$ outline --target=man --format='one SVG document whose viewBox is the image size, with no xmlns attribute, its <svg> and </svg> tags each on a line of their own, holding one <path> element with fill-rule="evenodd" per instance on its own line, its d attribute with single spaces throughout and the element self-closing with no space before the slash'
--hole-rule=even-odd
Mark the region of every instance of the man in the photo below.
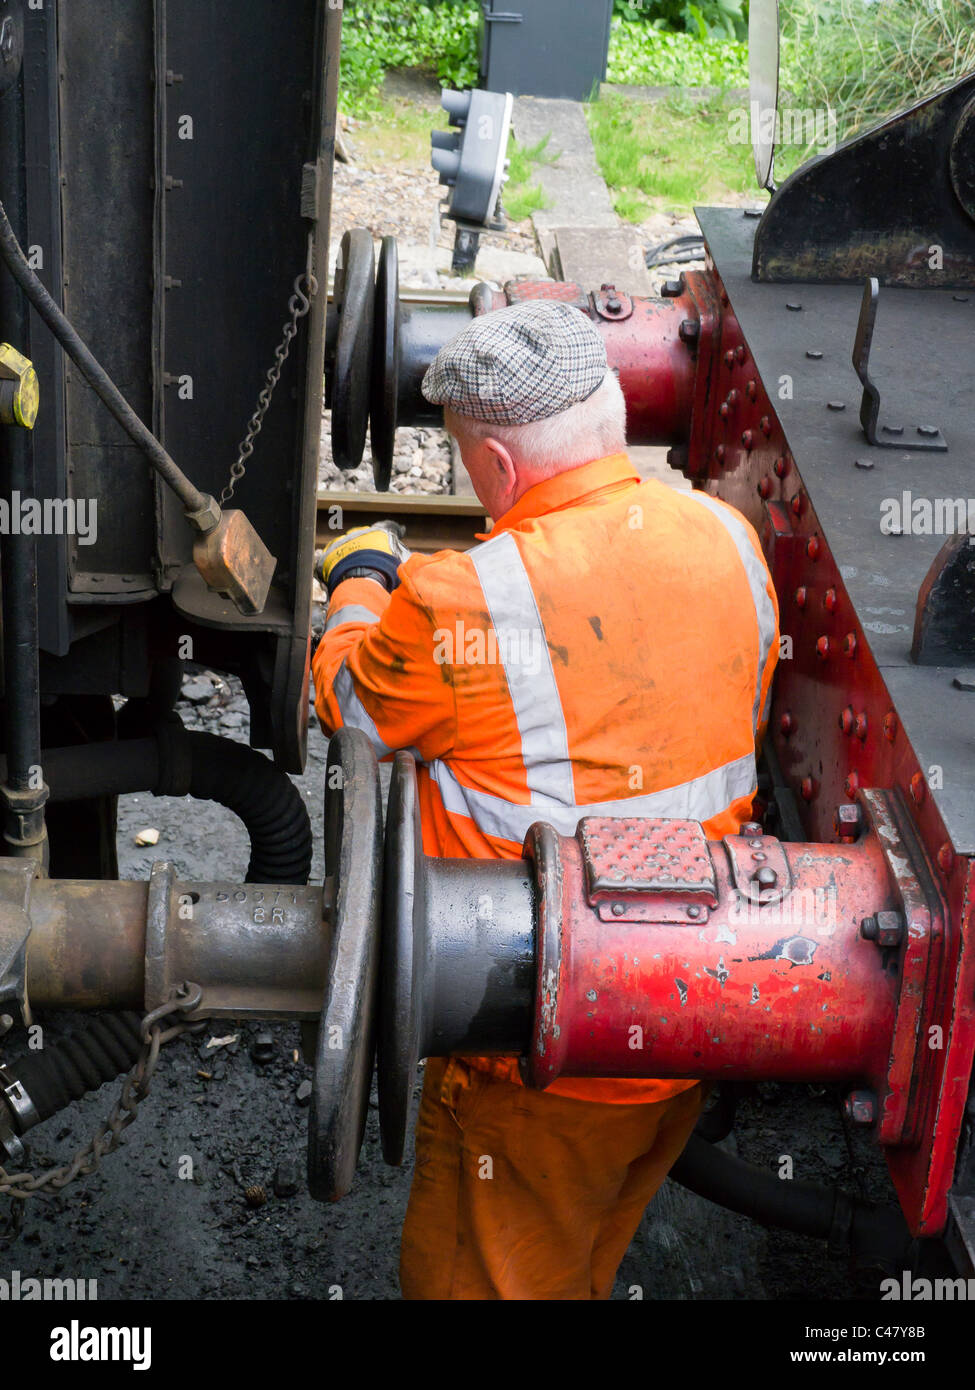
<svg viewBox="0 0 975 1390">
<path fill-rule="evenodd" d="M 330 546 L 323 567 L 330 594 L 326 633 L 313 661 L 318 713 L 327 733 L 344 722 L 367 731 L 380 757 L 405 747 L 417 754 L 424 849 L 434 855 L 517 858 L 529 825 L 543 819 L 570 836 L 583 815 L 676 816 L 701 820 L 711 838 L 735 832 L 750 815 L 756 784 L 755 745 L 764 725 L 776 657 L 778 616 L 774 590 L 754 532 L 739 513 L 703 493 L 681 494 L 659 482 L 640 482 L 625 453 L 625 405 L 600 336 L 587 318 L 570 305 L 539 301 L 477 317 L 436 359 L 422 383 L 426 398 L 440 405 L 494 529 L 472 552 L 407 557 L 390 530 L 366 529 Z M 514 1057 L 429 1059 L 416 1139 L 416 1164 L 401 1253 L 402 1292 L 411 1299 L 608 1299 L 617 1268 L 649 1201 L 679 1154 L 701 1110 L 701 1086 L 694 1081 L 562 1079 L 543 1093 L 522 1087 Z"/>
</svg>

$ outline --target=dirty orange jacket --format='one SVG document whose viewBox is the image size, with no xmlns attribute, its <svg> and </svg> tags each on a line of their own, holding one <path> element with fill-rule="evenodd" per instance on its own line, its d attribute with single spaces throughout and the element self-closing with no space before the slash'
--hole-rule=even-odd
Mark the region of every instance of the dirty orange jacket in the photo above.
<svg viewBox="0 0 975 1390">
<path fill-rule="evenodd" d="M 756 786 L 755 745 L 764 728 L 778 649 L 778 612 L 774 588 L 755 533 L 739 512 L 702 492 L 680 493 L 655 480 L 641 483 L 626 454 L 615 454 L 564 472 L 529 489 L 472 551 L 413 556 L 399 568 L 400 584 L 391 596 L 375 581 L 354 577 L 336 587 L 313 665 L 317 713 L 327 734 L 346 723 L 367 732 L 379 757 L 407 748 L 417 757 L 424 849 L 433 856 L 517 859 L 530 824 L 543 819 L 570 836 L 582 816 L 685 817 L 700 820 L 712 839 L 734 832 L 750 814 Z M 686 1080 L 562 1079 L 549 1089 L 565 1096 L 618 1103 L 662 1100 L 696 1083 Z M 484 1058 L 475 1065 L 518 1082 L 515 1059 Z"/>
</svg>

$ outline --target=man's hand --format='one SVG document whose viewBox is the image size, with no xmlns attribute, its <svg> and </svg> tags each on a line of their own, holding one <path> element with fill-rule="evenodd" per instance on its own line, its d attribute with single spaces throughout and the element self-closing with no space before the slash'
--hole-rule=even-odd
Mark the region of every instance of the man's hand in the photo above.
<svg viewBox="0 0 975 1390">
<path fill-rule="evenodd" d="M 392 521 L 383 521 L 372 526 L 356 528 L 334 541 L 322 552 L 315 553 L 315 575 L 331 595 L 342 580 L 363 572 L 382 583 L 390 592 L 397 587 L 399 581 L 397 572 L 399 565 L 409 558 L 411 553 L 401 542 L 406 529 L 399 523 Z"/>
</svg>

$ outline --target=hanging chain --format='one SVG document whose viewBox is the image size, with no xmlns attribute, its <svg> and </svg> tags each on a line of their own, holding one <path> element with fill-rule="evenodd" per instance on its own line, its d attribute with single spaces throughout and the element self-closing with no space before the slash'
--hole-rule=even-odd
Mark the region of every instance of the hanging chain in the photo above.
<svg viewBox="0 0 975 1390">
<path fill-rule="evenodd" d="M 290 320 L 284 327 L 282 340 L 275 351 L 275 361 L 267 374 L 264 387 L 259 395 L 257 408 L 250 420 L 247 431 L 240 445 L 237 460 L 231 467 L 229 481 L 219 498 L 220 506 L 225 505 L 232 497 L 237 483 L 243 478 L 247 464 L 253 453 L 254 442 L 261 429 L 283 366 L 289 354 L 292 341 L 296 335 L 299 320 L 307 315 L 318 289 L 317 279 L 312 272 L 313 240 L 309 233 L 306 268 L 294 281 L 293 292 L 288 304 Z"/>
<path fill-rule="evenodd" d="M 110 1115 L 89 1142 L 80 1149 L 68 1163 L 41 1173 L 19 1172 L 10 1174 L 0 1165 L 0 1195 L 23 1201 L 34 1195 L 45 1195 L 58 1191 L 76 1178 L 96 1172 L 103 1156 L 114 1151 L 120 1145 L 122 1133 L 137 1117 L 139 1105 L 148 1093 L 151 1080 L 157 1066 L 161 1047 L 182 1033 L 198 1031 L 206 1026 L 206 1021 L 172 1023 L 164 1029 L 160 1026 L 166 1018 L 196 1009 L 202 998 L 201 986 L 187 982 L 180 986 L 174 999 L 146 1015 L 142 1022 L 143 1050 L 124 1082 L 121 1093 Z M 15 1217 L 11 1223 L 15 1232 L 20 1223 Z M 8 1234 L 0 1228 L 0 1238 Z"/>
</svg>

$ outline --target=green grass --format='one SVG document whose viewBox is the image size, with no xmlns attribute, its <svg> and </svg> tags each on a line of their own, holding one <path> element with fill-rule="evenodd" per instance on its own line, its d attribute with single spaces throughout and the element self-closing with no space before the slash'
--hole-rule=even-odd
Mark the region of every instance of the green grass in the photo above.
<svg viewBox="0 0 975 1390">
<path fill-rule="evenodd" d="M 503 192 L 502 201 L 507 217 L 514 222 L 519 222 L 548 206 L 549 202 L 541 187 L 533 181 L 534 171 L 539 164 L 552 162 L 559 156 L 548 152 L 550 134 L 546 134 L 535 146 L 520 146 L 513 135 L 510 140 L 508 154 L 510 161 L 509 176 Z"/>
<path fill-rule="evenodd" d="M 349 133 L 349 139 L 357 157 L 369 162 L 415 166 L 429 164 L 431 155 L 431 131 L 448 127 L 447 113 L 440 107 L 421 107 L 402 99 L 378 98 L 373 112 Z"/>
<path fill-rule="evenodd" d="M 586 108 L 599 168 L 606 182 L 618 213 L 627 221 L 638 224 L 653 210 L 687 212 L 694 204 L 719 201 L 731 193 L 757 192 L 751 145 L 732 143 L 733 112 L 741 107 L 741 100 L 719 93 L 698 102 L 681 94 L 652 103 L 614 93 Z M 778 172 L 782 176 L 796 152 L 788 150 Z"/>
<path fill-rule="evenodd" d="M 827 104 L 837 112 L 840 139 L 845 139 L 937 91 L 975 69 L 975 7 L 970 0 L 889 0 L 877 4 L 862 0 L 784 0 L 784 85 L 802 98 L 802 104 Z"/>
</svg>

